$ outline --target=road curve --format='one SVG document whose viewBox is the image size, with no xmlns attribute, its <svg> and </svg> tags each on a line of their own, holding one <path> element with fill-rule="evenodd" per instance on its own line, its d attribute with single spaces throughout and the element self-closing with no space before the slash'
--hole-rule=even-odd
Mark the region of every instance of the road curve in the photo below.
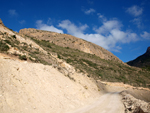
<svg viewBox="0 0 150 113">
<path fill-rule="evenodd" d="M 71 112 L 74 113 L 124 113 L 125 109 L 123 103 L 121 101 L 121 95 L 120 97 L 119 92 L 115 92 L 113 93 L 108 93 L 103 95 L 96 101 L 90 105 L 84 107 L 76 110 L 77 111 Z"/>
</svg>

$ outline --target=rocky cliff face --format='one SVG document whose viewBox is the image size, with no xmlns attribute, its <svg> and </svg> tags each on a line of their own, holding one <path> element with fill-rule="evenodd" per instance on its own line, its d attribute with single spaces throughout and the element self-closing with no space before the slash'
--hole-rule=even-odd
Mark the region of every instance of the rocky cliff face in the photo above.
<svg viewBox="0 0 150 113">
<path fill-rule="evenodd" d="M 150 68 L 150 47 L 148 47 L 146 52 L 142 55 L 138 57 L 132 61 L 130 61 L 126 64 L 133 66 L 139 67 L 143 67 Z"/>
<path fill-rule="evenodd" d="M 4 25 L 1 19 L 0 20 L 0 25 Z"/>
<path fill-rule="evenodd" d="M 150 56 L 150 47 L 148 47 L 146 53 L 146 54 Z"/>
<path fill-rule="evenodd" d="M 95 55 L 100 57 L 101 59 L 117 61 L 118 62 L 122 62 L 122 61 L 110 52 L 99 46 L 90 42 L 88 42 L 79 38 L 77 38 L 73 36 L 66 34 L 62 34 L 51 32 L 39 30 L 31 28 L 27 29 L 22 29 L 18 32 L 21 34 L 28 35 L 26 36 L 34 37 L 40 40 L 46 40 L 50 42 L 63 47 L 67 47 L 80 50 L 81 51 L 92 54 L 96 54 Z"/>
</svg>

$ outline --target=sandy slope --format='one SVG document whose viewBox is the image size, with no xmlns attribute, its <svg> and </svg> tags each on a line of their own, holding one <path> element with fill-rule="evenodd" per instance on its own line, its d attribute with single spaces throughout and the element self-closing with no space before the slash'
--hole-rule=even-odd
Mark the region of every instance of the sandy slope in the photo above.
<svg viewBox="0 0 150 113">
<path fill-rule="evenodd" d="M 124 106 L 121 101 L 121 95 L 120 97 L 119 93 L 108 93 L 106 94 L 105 94 L 102 96 L 97 100 L 93 103 L 89 105 L 79 109 L 74 112 L 71 113 L 124 113 Z"/>
<path fill-rule="evenodd" d="M 123 113 L 124 111 L 119 94 L 117 93 L 107 93 L 102 96 L 97 86 L 91 79 L 84 75 L 78 73 L 74 73 L 74 75 L 69 75 L 75 79 L 75 82 L 69 78 L 65 76 L 56 69 L 51 66 L 47 66 L 40 64 L 30 63 L 25 61 L 21 61 L 13 57 L 13 58 L 6 55 L 0 53 L 0 113 L 69 113 L 83 113 L 113 113 Z M 113 86 L 114 83 L 104 83 L 103 86 L 100 82 L 99 86 L 100 90 L 104 92 L 119 92 L 125 90 L 140 99 L 144 99 L 146 101 L 150 102 L 150 91 L 144 91 L 142 87 L 142 89 L 136 89 L 129 86 L 125 87 L 124 84 L 120 88 L 120 82 L 118 86 Z M 28 44 L 32 44 L 32 46 L 38 49 L 46 54 L 46 51 L 45 51 L 35 43 L 16 34 L 17 40 L 24 42 Z M 6 32 L 11 36 L 15 34 L 4 26 L 0 26 L 0 32 Z M 10 50 L 9 53 L 13 53 Z"/>
<path fill-rule="evenodd" d="M 56 69 L 51 66 L 44 65 L 35 63 L 30 63 L 25 61 L 21 61 L 15 58 L 2 54 L 0 54 L 0 113 L 123 113 L 125 108 L 122 103 L 121 98 L 119 94 L 113 92 L 120 92 L 124 90 L 131 93 L 139 98 L 149 101 L 149 96 L 150 92 L 148 90 L 140 89 L 135 89 L 129 86 L 125 87 L 124 85 L 120 86 L 112 85 L 115 83 L 107 83 L 100 84 L 99 82 L 100 91 L 95 83 L 91 79 L 86 76 L 82 74 L 76 73 L 70 76 L 76 80 L 74 81 L 69 78 L 65 76 Z M 105 93 L 102 96 L 102 92 L 107 92 Z M 111 91 L 113 93 L 107 93 Z"/>
<path fill-rule="evenodd" d="M 62 74 L 54 68 L 51 66 L 47 66 L 40 64 L 30 63 L 13 59 L 9 59 L 8 57 L 2 58 L 5 56 L 0 55 L 0 112 L 3 113 L 63 113 L 76 109 L 89 103 L 95 100 L 95 98 L 99 96 L 99 93 L 96 85 L 87 77 L 81 74 L 79 74 L 73 75 L 77 78 L 76 82 L 75 82 Z"/>
</svg>

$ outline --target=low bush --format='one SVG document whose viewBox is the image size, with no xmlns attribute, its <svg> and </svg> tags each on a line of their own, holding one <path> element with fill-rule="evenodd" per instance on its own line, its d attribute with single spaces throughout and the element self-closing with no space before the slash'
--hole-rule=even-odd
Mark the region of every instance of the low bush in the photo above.
<svg viewBox="0 0 150 113">
<path fill-rule="evenodd" d="M 12 37 L 16 39 L 16 35 L 12 35 Z"/>
<path fill-rule="evenodd" d="M 1 40 L 0 42 L 0 51 L 8 51 L 9 50 L 9 46 L 5 43 L 4 44 Z"/>
<path fill-rule="evenodd" d="M 19 59 L 23 60 L 27 60 L 27 59 L 26 55 L 21 55 L 20 54 Z"/>
</svg>

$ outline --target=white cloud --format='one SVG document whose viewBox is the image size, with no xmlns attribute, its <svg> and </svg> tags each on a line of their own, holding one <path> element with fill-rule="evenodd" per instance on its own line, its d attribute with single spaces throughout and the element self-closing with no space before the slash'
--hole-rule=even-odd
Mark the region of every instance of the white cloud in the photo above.
<svg viewBox="0 0 150 113">
<path fill-rule="evenodd" d="M 93 34 L 87 34 L 83 32 L 89 27 L 86 24 L 81 26 L 76 26 L 75 24 L 68 20 L 65 20 L 60 23 L 59 24 L 58 26 L 68 31 L 66 32 L 68 33 L 75 36 L 83 39 L 94 43 L 105 48 L 106 49 L 113 51 L 118 51 L 122 48 L 121 47 L 116 45 L 119 43 L 128 43 L 133 42 L 138 40 L 137 35 L 137 34 L 129 32 L 125 32 L 120 30 L 122 25 L 119 21 L 115 20 L 112 20 L 104 22 L 102 26 L 97 29 L 94 30 L 98 32 Z"/>
<path fill-rule="evenodd" d="M 136 25 L 137 25 L 138 28 L 142 28 L 142 19 L 138 17 L 139 18 L 135 18 L 132 20 L 130 21 L 132 22 Z"/>
<path fill-rule="evenodd" d="M 17 16 L 19 14 L 16 12 L 17 11 L 12 9 L 8 11 L 9 15 L 12 16 Z"/>
<path fill-rule="evenodd" d="M 119 21 L 115 20 L 112 20 L 108 21 L 104 21 L 102 27 L 101 25 L 98 29 L 94 28 L 94 29 L 97 33 L 106 34 L 110 32 L 111 30 L 116 29 L 120 29 L 122 25 Z"/>
<path fill-rule="evenodd" d="M 62 29 L 59 29 L 53 26 L 54 25 L 49 26 L 49 25 L 43 23 L 42 20 L 38 20 L 36 23 L 37 28 L 42 30 L 55 31 L 53 32 L 63 33 L 63 30 L 66 30 L 68 34 L 70 34 L 79 38 L 86 40 L 90 42 L 92 42 L 108 50 L 113 51 L 119 52 L 121 48 L 121 47 L 117 45 L 133 42 L 134 42 L 138 40 L 138 38 L 137 34 L 129 31 L 122 31 L 121 28 L 123 25 L 118 20 L 114 20 L 104 21 L 103 22 L 101 26 L 97 28 L 94 28 L 95 33 L 93 33 L 89 34 L 84 32 L 90 27 L 87 24 L 81 25 L 82 24 L 76 25 L 69 20 L 64 20 L 59 23 L 57 27 L 59 27 Z M 147 36 L 146 33 L 141 36 L 145 37 Z"/>
<path fill-rule="evenodd" d="M 113 40 L 111 41 L 115 41 L 115 43 L 119 42 L 124 43 L 128 43 L 133 42 L 139 40 L 137 38 L 137 34 L 129 32 L 125 32 L 117 29 L 114 29 L 110 31 L 110 35 L 108 35 L 113 37 Z"/>
<path fill-rule="evenodd" d="M 93 13 L 96 12 L 94 9 L 90 8 L 89 10 L 84 10 L 84 13 L 88 15 Z"/>
<path fill-rule="evenodd" d="M 107 21 L 106 17 L 103 15 L 99 13 L 97 13 L 99 20 L 100 18 L 103 22 Z"/>
<path fill-rule="evenodd" d="M 78 27 L 74 24 L 70 22 L 72 21 L 66 20 L 65 20 L 61 22 L 61 24 L 60 22 L 58 26 L 62 28 L 67 30 L 68 33 L 73 35 L 82 34 L 85 29 L 89 27 L 85 24 L 86 25 L 82 25 Z"/>
<path fill-rule="evenodd" d="M 90 0 L 87 0 L 88 3 L 92 5 L 93 3 L 94 5 L 94 2 Z"/>
<path fill-rule="evenodd" d="M 136 16 L 140 16 L 143 12 L 143 9 L 138 6 L 134 5 L 134 6 L 128 8 L 126 11 L 127 12 L 133 16 L 138 17 Z"/>
<path fill-rule="evenodd" d="M 143 38 L 146 39 L 150 39 L 150 33 L 149 33 L 145 31 L 143 32 L 145 33 L 141 34 L 142 39 Z"/>
<path fill-rule="evenodd" d="M 42 20 L 38 20 L 37 19 L 36 24 L 37 29 L 50 31 L 59 33 L 63 33 L 63 31 L 59 29 L 58 29 L 52 25 L 50 26 L 46 24 L 44 24 Z"/>
<path fill-rule="evenodd" d="M 24 20 L 19 21 L 20 24 L 25 24 L 27 22 Z"/>
</svg>

